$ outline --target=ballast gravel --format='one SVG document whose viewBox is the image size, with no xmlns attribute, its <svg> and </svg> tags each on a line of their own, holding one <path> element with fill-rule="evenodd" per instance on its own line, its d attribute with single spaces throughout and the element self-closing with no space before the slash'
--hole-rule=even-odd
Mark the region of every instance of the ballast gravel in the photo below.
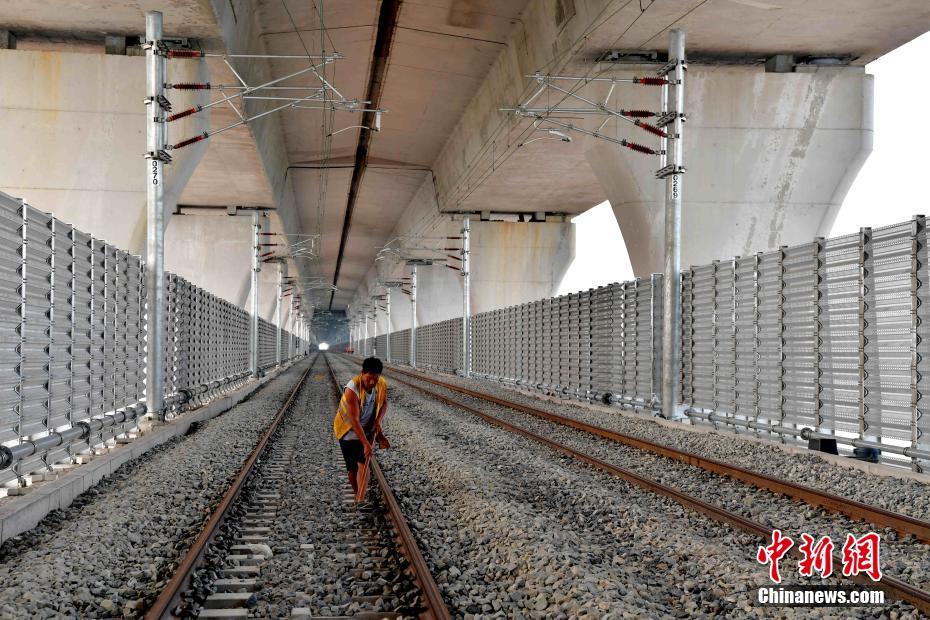
<svg viewBox="0 0 930 620">
<path fill-rule="evenodd" d="M 294 609 L 304 610 L 316 617 L 334 617 L 397 612 L 403 614 L 419 607 L 419 594 L 409 577 L 397 567 L 406 562 L 397 552 L 392 540 L 394 535 L 383 514 L 373 480 L 367 502 L 360 510 L 354 505 L 341 454 L 333 434 L 332 422 L 337 403 L 328 371 L 320 358 L 279 431 L 284 439 L 294 438 L 296 447 L 282 483 L 276 486 L 280 494 L 275 522 L 268 535 L 272 556 L 260 565 L 262 588 L 257 596 L 256 617 L 270 618 L 288 617 Z"/>
<path fill-rule="evenodd" d="M 122 466 L 108 478 L 79 497 L 67 509 L 51 513 L 35 529 L 0 545 L 0 618 L 108 618 L 141 616 L 164 586 L 176 566 L 276 411 L 280 408 L 309 361 L 301 361 L 270 381 L 247 400 L 202 425 L 194 432 L 158 447 L 141 457 Z"/>
<path fill-rule="evenodd" d="M 645 477 L 684 492 L 692 496 L 781 531 L 799 541 L 801 533 L 808 533 L 816 539 L 828 534 L 840 549 L 848 533 L 859 536 L 875 529 L 869 524 L 748 485 L 730 478 L 628 446 L 528 414 L 414 379 L 412 383 L 417 384 L 498 418 Z M 882 567 L 885 574 L 893 575 L 915 586 L 924 587 L 930 582 L 930 546 L 910 536 L 902 540 L 893 528 L 880 529 Z"/>
<path fill-rule="evenodd" d="M 775 445 L 742 437 L 729 430 L 697 432 L 684 425 L 679 428 L 670 428 L 650 420 L 630 415 L 617 408 L 599 407 L 595 409 L 579 405 L 570 399 L 550 400 L 515 389 L 498 382 L 436 373 L 435 377 L 445 382 L 480 391 L 509 400 L 658 443 L 671 446 L 759 472 L 764 473 L 924 520 L 930 520 L 930 474 L 924 481 L 872 474 L 828 462 L 814 454 L 791 454 Z"/>
<path fill-rule="evenodd" d="M 880 610 L 864 608 L 764 608 L 755 603 L 757 587 L 766 585 L 765 569 L 754 561 L 759 541 L 650 493 L 556 453 L 528 439 L 516 437 L 454 407 L 446 406 L 394 381 L 385 429 L 394 446 L 379 457 L 452 611 L 457 618 L 511 618 L 758 617 L 917 617 L 912 607 L 893 602 Z M 784 584 L 800 583 L 793 561 L 783 561 Z M 834 585 L 842 583 L 832 577 L 817 583 Z"/>
</svg>

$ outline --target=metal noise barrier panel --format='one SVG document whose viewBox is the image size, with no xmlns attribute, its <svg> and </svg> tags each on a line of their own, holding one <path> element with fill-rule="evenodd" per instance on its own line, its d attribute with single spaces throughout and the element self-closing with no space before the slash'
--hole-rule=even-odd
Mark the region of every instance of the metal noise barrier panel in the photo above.
<svg viewBox="0 0 930 620">
<path fill-rule="evenodd" d="M 930 461 L 930 418 L 925 414 L 930 377 L 930 265 L 925 217 L 917 216 L 910 222 L 714 263 L 682 270 L 681 387 L 680 420 L 713 425 L 761 438 L 804 444 L 811 440 L 836 440 L 844 454 L 855 448 L 859 456 L 873 459 L 878 449 L 881 461 L 921 471 Z M 662 275 L 645 278 L 477 314 L 471 318 L 472 372 L 476 376 L 562 396 L 660 412 Z M 416 328 L 416 366 L 455 373 L 462 370 L 462 319 L 452 319 Z M 410 330 L 391 334 L 392 361 L 409 364 Z"/>
<path fill-rule="evenodd" d="M 141 258 L 129 254 L 0 192 L 0 426 L 0 485 L 37 471 L 41 471 L 130 430 L 145 411 L 145 315 L 144 264 Z M 246 311 L 195 286 L 175 274 L 167 274 L 165 377 L 165 398 L 176 412 L 182 392 L 194 396 L 186 405 L 194 405 L 247 378 L 249 320 Z M 260 363 L 263 368 L 275 365 L 276 326 L 260 319 Z M 285 343 L 293 336 L 282 329 L 281 339 Z"/>
<path fill-rule="evenodd" d="M 405 329 L 390 334 L 390 355 L 388 361 L 398 363 L 409 364 L 410 360 L 410 329 Z"/>
</svg>

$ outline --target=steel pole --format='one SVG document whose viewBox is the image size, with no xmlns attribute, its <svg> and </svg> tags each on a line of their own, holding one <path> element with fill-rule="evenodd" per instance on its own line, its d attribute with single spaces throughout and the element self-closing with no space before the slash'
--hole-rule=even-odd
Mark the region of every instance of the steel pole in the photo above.
<svg viewBox="0 0 930 620">
<path fill-rule="evenodd" d="M 276 312 L 276 363 L 279 367 L 282 363 L 282 352 L 281 339 L 283 326 L 282 325 L 283 280 L 286 266 L 282 260 L 278 265 L 278 272 Z"/>
<path fill-rule="evenodd" d="M 680 273 L 681 216 L 682 202 L 684 82 L 685 44 L 685 32 L 674 28 L 670 31 L 669 48 L 669 59 L 677 60 L 674 71 L 674 109 L 676 113 L 672 131 L 667 142 L 671 150 L 669 161 L 676 168 L 666 179 L 665 204 L 665 254 L 663 288 L 662 379 L 662 416 L 669 419 L 677 417 L 677 406 L 679 395 L 678 371 L 681 351 L 680 331 L 681 315 Z"/>
<path fill-rule="evenodd" d="M 468 378 L 471 373 L 471 355 L 470 320 L 471 316 L 470 297 L 470 220 L 466 216 L 463 221 L 462 236 L 462 264 L 463 286 L 463 330 L 462 335 L 463 339 L 462 343 L 463 361 L 463 375 Z"/>
<path fill-rule="evenodd" d="M 368 357 L 368 313 L 367 308 L 364 312 L 364 339 L 362 345 L 362 352 L 364 357 Z"/>
<path fill-rule="evenodd" d="M 164 377 L 166 329 L 165 317 L 164 252 L 164 183 L 162 154 L 165 148 L 164 111 L 159 102 L 163 96 L 166 71 L 166 58 L 159 52 L 158 45 L 162 37 L 162 12 L 153 11 L 146 13 L 146 143 L 147 147 L 146 160 L 147 212 L 145 282 L 146 292 L 146 404 L 148 413 L 164 420 Z"/>
<path fill-rule="evenodd" d="M 288 358 L 291 359 L 296 356 L 295 347 L 295 341 L 294 341 L 296 330 L 296 326 L 294 318 L 293 303 L 293 291 L 292 294 L 288 318 L 288 329 L 289 333 L 288 342 Z"/>
<path fill-rule="evenodd" d="M 250 370 L 253 377 L 258 376 L 259 370 L 259 293 L 259 274 L 261 270 L 260 253 L 260 242 L 262 225 L 259 211 L 254 211 L 252 217 L 252 255 L 251 290 L 250 343 L 249 347 L 250 359 Z"/>
<path fill-rule="evenodd" d="M 411 283 L 411 321 L 410 344 L 410 358 L 409 362 L 412 367 L 416 368 L 417 336 L 417 268 L 415 264 L 412 266 Z"/>
<path fill-rule="evenodd" d="M 385 358 L 390 364 L 391 360 L 391 348 L 390 344 L 391 330 L 391 291 L 390 287 L 387 291 L 386 300 L 386 314 L 387 324 L 385 335 L 386 335 Z"/>
<path fill-rule="evenodd" d="M 378 353 L 377 348 L 377 339 L 378 335 L 377 322 L 377 302 L 375 299 L 374 303 L 374 307 L 372 312 L 373 328 L 372 355 L 376 357 Z"/>
</svg>

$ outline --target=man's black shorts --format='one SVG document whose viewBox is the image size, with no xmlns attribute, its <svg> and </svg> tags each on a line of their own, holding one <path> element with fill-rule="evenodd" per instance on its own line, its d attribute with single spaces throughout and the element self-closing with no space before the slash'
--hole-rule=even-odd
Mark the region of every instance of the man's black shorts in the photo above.
<svg viewBox="0 0 930 620">
<path fill-rule="evenodd" d="M 348 440 L 338 440 L 348 471 L 353 473 L 357 471 L 359 465 L 365 462 L 364 448 L 361 441 L 357 439 L 352 439 Z"/>
</svg>

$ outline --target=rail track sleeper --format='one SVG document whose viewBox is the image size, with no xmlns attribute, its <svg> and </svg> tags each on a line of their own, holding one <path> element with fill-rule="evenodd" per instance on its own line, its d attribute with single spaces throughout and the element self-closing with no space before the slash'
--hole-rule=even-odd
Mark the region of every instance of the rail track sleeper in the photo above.
<svg viewBox="0 0 930 620">
<path fill-rule="evenodd" d="M 214 580 L 212 587 L 218 592 L 253 592 L 259 589 L 259 581 L 252 579 L 221 579 Z"/>
<path fill-rule="evenodd" d="M 263 544 L 268 542 L 268 536 L 249 535 L 243 536 L 238 536 L 233 539 L 237 542 L 240 543 Z"/>
<path fill-rule="evenodd" d="M 197 617 L 200 618 L 241 618 L 248 617 L 249 613 L 248 609 L 236 608 L 229 609 L 204 609 L 200 611 Z"/>
<path fill-rule="evenodd" d="M 244 607 L 253 594 L 247 593 L 231 592 L 233 593 L 218 593 L 212 594 L 205 599 L 203 603 L 203 608 L 210 609 L 231 608 Z"/>
</svg>

